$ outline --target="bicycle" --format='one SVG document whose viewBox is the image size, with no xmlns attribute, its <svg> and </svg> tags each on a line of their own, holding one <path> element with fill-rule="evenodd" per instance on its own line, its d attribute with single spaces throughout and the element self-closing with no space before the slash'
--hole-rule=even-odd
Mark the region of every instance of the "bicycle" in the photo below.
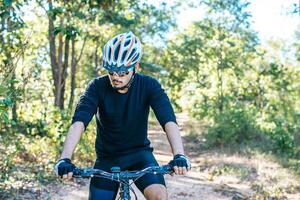
<svg viewBox="0 0 300 200">
<path fill-rule="evenodd" d="M 135 199 L 137 200 L 137 196 L 131 185 L 137 180 L 144 175 L 148 173 L 159 174 L 163 175 L 168 174 L 170 174 L 174 172 L 170 165 L 164 165 L 162 166 L 152 166 L 145 168 L 141 170 L 133 171 L 122 171 L 121 172 L 120 167 L 112 167 L 111 169 L 111 173 L 99 169 L 87 168 L 75 168 L 73 172 L 73 177 L 76 178 L 83 178 L 100 177 L 109 179 L 113 181 L 116 181 L 120 183 L 120 195 L 119 199 L 122 200 L 129 200 L 131 199 L 130 192 L 131 190 L 135 196 Z M 130 180 L 132 180 L 132 183 L 129 183 Z"/>
</svg>

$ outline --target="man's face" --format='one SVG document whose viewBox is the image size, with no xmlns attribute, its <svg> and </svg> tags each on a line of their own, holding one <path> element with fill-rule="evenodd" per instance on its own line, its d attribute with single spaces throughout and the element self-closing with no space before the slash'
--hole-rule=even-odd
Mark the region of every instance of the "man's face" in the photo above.
<svg viewBox="0 0 300 200">
<path fill-rule="evenodd" d="M 131 71 L 124 72 L 119 74 L 115 72 L 108 72 L 109 78 L 112 86 L 117 89 L 117 88 L 121 88 L 128 84 L 128 83 L 130 80 L 133 74 L 133 70 L 129 70 Z"/>
</svg>

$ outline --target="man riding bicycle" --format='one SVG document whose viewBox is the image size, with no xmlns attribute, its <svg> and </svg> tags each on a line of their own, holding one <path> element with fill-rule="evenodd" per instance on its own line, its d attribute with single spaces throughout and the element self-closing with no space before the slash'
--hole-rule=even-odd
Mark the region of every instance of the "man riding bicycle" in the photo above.
<svg viewBox="0 0 300 200">
<path fill-rule="evenodd" d="M 150 166 L 159 165 L 153 155 L 153 148 L 150 147 L 150 142 L 147 137 L 148 118 L 150 107 L 152 108 L 160 124 L 166 133 L 173 152 L 174 158 L 170 163 L 174 168 L 175 174 L 184 175 L 191 167 L 189 160 L 184 154 L 182 142 L 174 112 L 168 97 L 157 80 L 151 77 L 138 73 L 139 64 L 142 54 L 142 46 L 138 37 L 131 32 L 127 32 L 118 35 L 109 40 L 103 49 L 102 64 L 104 68 L 108 71 L 108 75 L 99 77 L 92 80 L 78 102 L 60 159 L 55 166 L 56 175 L 66 179 L 71 179 L 73 170 L 75 166 L 71 161 L 72 155 L 79 141 L 82 134 L 94 115 L 96 115 L 97 131 L 95 146 L 97 158 L 95 162 L 94 168 L 106 171 L 110 171 L 111 167 L 118 166 L 123 170 L 138 170 Z M 136 186 L 144 195 L 148 199 L 167 199 L 167 192 L 163 175 L 146 174 L 135 182 Z M 92 177 L 89 190 L 89 199 L 113 200 L 116 197 L 119 185 L 118 183 L 107 179 Z"/>
</svg>

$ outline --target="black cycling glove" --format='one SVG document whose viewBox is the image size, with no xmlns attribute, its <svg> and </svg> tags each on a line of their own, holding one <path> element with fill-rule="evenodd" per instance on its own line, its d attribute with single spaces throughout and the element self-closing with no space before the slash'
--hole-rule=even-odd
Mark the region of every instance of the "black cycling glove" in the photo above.
<svg viewBox="0 0 300 200">
<path fill-rule="evenodd" d="M 73 172 L 74 168 L 75 170 L 75 165 L 72 163 L 70 159 L 66 158 L 59 160 L 56 164 L 54 168 L 55 169 L 55 173 L 56 175 L 61 177 L 62 179 L 62 176 L 66 174 L 66 176 L 69 172 Z"/>
<path fill-rule="evenodd" d="M 173 159 L 173 160 L 169 162 L 169 166 L 170 164 L 172 168 L 176 166 L 179 167 L 186 167 L 187 170 L 190 170 L 191 168 L 191 164 L 188 158 L 189 157 L 187 157 L 184 155 L 180 154 L 176 154 Z"/>
</svg>

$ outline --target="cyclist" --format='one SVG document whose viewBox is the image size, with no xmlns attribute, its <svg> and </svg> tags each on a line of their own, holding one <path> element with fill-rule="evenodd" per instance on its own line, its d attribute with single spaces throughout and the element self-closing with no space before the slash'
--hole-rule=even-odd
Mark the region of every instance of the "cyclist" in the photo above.
<svg viewBox="0 0 300 200">
<path fill-rule="evenodd" d="M 68 133 L 60 159 L 55 166 L 56 174 L 62 178 L 71 179 L 73 170 L 75 166 L 71 161 L 72 154 L 82 135 L 88 125 L 94 114 L 96 115 L 97 131 L 95 146 L 97 158 L 95 162 L 94 168 L 109 171 L 112 166 L 120 166 L 122 170 L 138 170 L 150 166 L 159 165 L 153 155 L 153 150 L 147 137 L 148 116 L 150 107 L 152 108 L 160 124 L 167 135 L 174 157 L 170 163 L 174 168 L 175 174 L 184 175 L 191 167 L 189 159 L 185 156 L 181 138 L 173 109 L 168 97 L 157 80 L 151 77 L 138 73 L 139 65 L 142 54 L 142 46 L 139 38 L 131 32 L 127 32 L 118 35 L 109 40 L 103 48 L 102 63 L 103 67 L 108 71 L 108 75 L 101 76 L 92 80 L 78 102 Z M 147 199 L 167 199 L 167 192 L 163 175 L 147 174 L 134 182 Z M 119 187 L 118 183 L 107 179 L 95 177 L 91 179 L 89 191 L 89 200 L 97 199 L 106 200 L 115 198 Z"/>
</svg>

